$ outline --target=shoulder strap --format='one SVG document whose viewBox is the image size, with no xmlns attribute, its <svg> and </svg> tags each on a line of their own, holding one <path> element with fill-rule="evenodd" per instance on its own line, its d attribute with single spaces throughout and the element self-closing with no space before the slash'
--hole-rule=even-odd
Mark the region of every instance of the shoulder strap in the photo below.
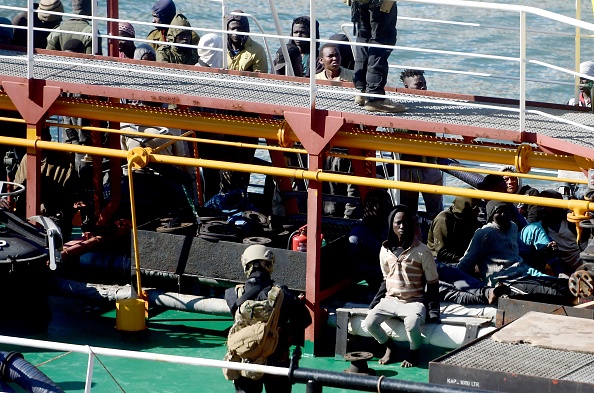
<svg viewBox="0 0 594 393">
<path fill-rule="evenodd" d="M 272 287 L 274 288 L 278 288 L 278 294 L 275 301 L 274 309 L 267 323 L 267 324 L 270 328 L 271 332 L 272 331 L 276 330 L 280 313 L 280 308 L 284 299 L 284 294 L 283 290 L 279 287 L 275 286 Z"/>
<path fill-rule="evenodd" d="M 246 301 L 248 300 L 261 291 L 265 288 L 263 285 L 255 285 L 257 286 L 253 286 L 250 290 L 244 292 L 242 296 L 237 299 L 233 305 L 231 311 L 234 316 L 236 310 Z"/>
</svg>

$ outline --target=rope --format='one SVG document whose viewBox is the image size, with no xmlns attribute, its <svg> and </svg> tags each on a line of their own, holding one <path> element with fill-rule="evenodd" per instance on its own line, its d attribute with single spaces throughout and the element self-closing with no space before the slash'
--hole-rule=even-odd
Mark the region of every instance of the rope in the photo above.
<svg viewBox="0 0 594 393">
<path fill-rule="evenodd" d="M 383 379 L 386 376 L 382 375 L 378 378 L 377 385 L 377 392 L 380 393 L 381 393 L 381 383 Z"/>
<path fill-rule="evenodd" d="M 35 365 L 35 367 L 39 367 L 49 363 L 53 361 L 63 357 L 72 353 L 71 351 L 64 353 L 53 358 L 45 361 L 41 363 Z"/>
<path fill-rule="evenodd" d="M 97 360 L 108 374 L 117 385 L 120 389 L 122 392 L 126 393 L 122 386 L 121 386 L 115 378 L 96 354 L 91 351 L 91 352 L 96 360 Z"/>
</svg>

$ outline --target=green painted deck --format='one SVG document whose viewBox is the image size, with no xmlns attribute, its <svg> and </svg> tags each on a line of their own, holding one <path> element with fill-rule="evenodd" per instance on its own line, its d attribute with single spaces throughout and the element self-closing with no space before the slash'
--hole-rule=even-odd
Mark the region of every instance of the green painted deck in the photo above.
<svg viewBox="0 0 594 393">
<path fill-rule="evenodd" d="M 53 317 L 47 332 L 26 338 L 74 344 L 222 360 L 225 353 L 226 330 L 233 324 L 231 318 L 167 310 L 151 310 L 148 323 L 148 331 L 138 334 L 123 334 L 115 330 L 115 303 L 111 306 L 92 306 L 81 300 L 50 298 Z M 92 391 L 97 393 L 130 392 L 177 392 L 233 392 L 232 382 L 226 381 L 219 368 L 201 367 L 99 356 L 94 367 Z M 1 350 L 7 351 L 14 350 L 21 352 L 29 362 L 36 366 L 67 392 L 83 392 L 88 357 L 84 354 L 48 351 L 31 348 L 0 346 Z M 420 366 L 404 370 L 398 364 L 380 366 L 375 359 L 369 362 L 369 366 L 377 371 L 378 375 L 420 382 L 428 382 L 428 362 L 447 351 L 444 349 L 424 346 Z M 338 371 L 342 371 L 349 366 L 348 362 L 330 357 L 315 357 L 305 354 L 300 363 L 301 367 Z M 346 392 L 351 390 L 324 387 L 324 392 Z M 305 385 L 296 384 L 292 392 L 305 392 Z M 333 336 L 327 340 L 334 340 Z"/>
</svg>

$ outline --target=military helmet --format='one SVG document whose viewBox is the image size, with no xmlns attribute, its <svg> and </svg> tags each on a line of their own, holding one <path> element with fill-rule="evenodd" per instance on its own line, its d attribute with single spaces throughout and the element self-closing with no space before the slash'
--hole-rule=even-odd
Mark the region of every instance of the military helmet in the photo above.
<svg viewBox="0 0 594 393">
<path fill-rule="evenodd" d="M 241 262 L 246 276 L 250 276 L 254 268 L 261 267 L 269 273 L 272 273 L 274 268 L 274 256 L 272 251 L 265 246 L 257 244 L 258 245 L 252 245 L 246 248 L 241 257 Z"/>
</svg>

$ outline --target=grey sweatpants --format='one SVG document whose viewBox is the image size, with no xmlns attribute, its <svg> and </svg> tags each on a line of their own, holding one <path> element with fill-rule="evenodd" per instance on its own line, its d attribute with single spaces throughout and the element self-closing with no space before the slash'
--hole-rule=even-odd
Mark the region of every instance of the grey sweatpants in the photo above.
<svg viewBox="0 0 594 393">
<path fill-rule="evenodd" d="M 403 321 L 411 351 L 419 348 L 421 344 L 421 336 L 420 325 L 425 322 L 426 309 L 424 304 L 419 302 L 405 303 L 393 297 L 384 297 L 373 309 L 369 311 L 365 320 L 365 325 L 370 334 L 381 344 L 385 344 L 390 338 L 380 325 L 388 319 L 395 317 Z"/>
</svg>

